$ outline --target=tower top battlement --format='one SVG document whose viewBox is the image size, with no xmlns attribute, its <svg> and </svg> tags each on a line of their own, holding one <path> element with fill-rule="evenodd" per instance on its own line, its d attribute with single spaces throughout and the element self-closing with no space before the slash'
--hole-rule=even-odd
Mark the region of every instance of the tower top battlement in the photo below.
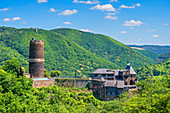
<svg viewBox="0 0 170 113">
<path fill-rule="evenodd" d="M 42 40 L 35 40 L 33 37 L 31 41 L 30 39 L 30 43 L 40 44 L 44 44 L 44 41 Z"/>
</svg>

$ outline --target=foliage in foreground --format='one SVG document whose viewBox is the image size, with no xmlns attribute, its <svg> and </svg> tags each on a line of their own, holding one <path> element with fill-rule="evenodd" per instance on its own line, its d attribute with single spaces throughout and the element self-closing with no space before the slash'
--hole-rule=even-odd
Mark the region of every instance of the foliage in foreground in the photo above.
<svg viewBox="0 0 170 113">
<path fill-rule="evenodd" d="M 32 79 L 28 80 L 25 76 L 21 76 L 17 77 L 17 73 L 13 71 L 12 72 L 10 68 L 5 71 L 2 69 L 0 69 L 0 112 L 44 112 L 48 113 L 51 112 L 67 113 L 71 112 L 76 113 L 82 112 L 83 113 L 115 113 L 113 112 L 138 113 L 148 112 L 150 113 L 154 112 L 165 113 L 170 112 L 170 90 L 169 92 L 170 84 L 170 75 L 160 75 L 153 77 L 149 77 L 145 80 L 142 80 L 136 84 L 140 87 L 140 91 L 134 91 L 130 93 L 125 93 L 121 95 L 121 97 L 113 101 L 107 102 L 101 101 L 94 98 L 92 92 L 82 92 L 83 89 L 73 88 L 69 88 L 59 87 L 55 85 L 47 88 L 41 88 L 37 89 L 32 87 Z M 16 68 L 17 64 L 13 67 Z M 1 68 L 4 66 L 0 67 Z"/>
</svg>

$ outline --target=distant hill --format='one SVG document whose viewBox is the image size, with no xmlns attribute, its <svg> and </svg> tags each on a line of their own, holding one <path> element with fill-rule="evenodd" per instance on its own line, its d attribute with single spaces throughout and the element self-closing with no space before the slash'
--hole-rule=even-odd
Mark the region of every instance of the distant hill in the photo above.
<svg viewBox="0 0 170 113">
<path fill-rule="evenodd" d="M 53 31 L 61 34 L 68 38 L 70 40 L 74 42 L 93 53 L 95 53 L 101 57 L 113 62 L 118 65 L 122 68 L 125 68 L 128 60 L 130 59 L 130 61 L 133 67 L 136 68 L 141 66 L 142 65 L 147 65 L 151 63 L 154 63 L 154 61 L 143 55 L 138 52 L 135 51 L 129 47 L 107 36 L 99 34 L 95 34 L 87 32 L 80 31 L 73 29 L 63 28 L 59 28 L 61 29 L 55 29 L 51 31 Z"/>
<path fill-rule="evenodd" d="M 147 50 L 160 54 L 164 54 L 168 52 L 170 52 L 170 46 L 165 46 L 151 45 L 129 45 L 127 46 L 134 47 L 135 47 Z"/>
<path fill-rule="evenodd" d="M 159 59 L 164 60 L 165 60 L 169 58 L 170 58 L 170 52 L 163 54 L 159 56 Z"/>
<path fill-rule="evenodd" d="M 126 65 L 129 58 L 133 67 L 136 68 L 154 63 L 153 60 L 145 56 L 125 45 L 107 36 L 103 35 L 96 34 L 84 32 L 72 29 L 67 29 L 45 30 L 40 29 L 37 33 L 34 28 L 26 29 L 19 29 L 7 27 L 0 27 L 0 64 L 3 64 L 3 61 L 8 60 L 14 57 L 19 59 L 22 63 L 24 67 L 28 70 L 29 42 L 33 38 L 40 40 L 44 40 L 45 44 L 45 67 L 48 71 L 53 70 L 60 70 L 62 73 L 62 75 L 69 76 L 79 75 L 80 76 L 87 75 L 91 72 L 98 68 L 123 69 Z"/>
<path fill-rule="evenodd" d="M 133 49 L 139 52 L 149 58 L 154 59 L 152 60 L 157 60 L 158 59 L 160 55 L 157 53 L 147 50 L 145 50 L 141 48 L 142 49 L 139 49 L 135 47 Z"/>
</svg>

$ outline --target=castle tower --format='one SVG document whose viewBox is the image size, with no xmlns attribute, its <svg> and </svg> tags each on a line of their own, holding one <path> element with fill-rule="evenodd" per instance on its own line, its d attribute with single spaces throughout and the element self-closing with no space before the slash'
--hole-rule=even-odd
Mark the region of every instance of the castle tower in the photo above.
<svg viewBox="0 0 170 113">
<path fill-rule="evenodd" d="M 44 41 L 40 40 L 35 40 L 34 37 L 31 41 L 30 39 L 30 44 L 29 59 L 29 71 L 30 75 L 34 77 L 35 78 L 42 78 L 44 75 Z"/>
</svg>

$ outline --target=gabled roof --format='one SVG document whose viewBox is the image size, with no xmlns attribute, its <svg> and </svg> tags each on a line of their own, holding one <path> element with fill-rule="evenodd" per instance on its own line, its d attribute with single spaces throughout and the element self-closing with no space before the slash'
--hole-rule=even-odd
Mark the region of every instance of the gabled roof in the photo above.
<svg viewBox="0 0 170 113">
<path fill-rule="evenodd" d="M 130 71 L 130 74 L 136 74 L 136 73 L 132 67 L 133 66 L 127 65 L 126 69 Z"/>
<path fill-rule="evenodd" d="M 119 72 L 126 72 L 128 70 L 112 70 L 110 71 L 114 71 L 116 76 L 119 75 Z"/>
<path fill-rule="evenodd" d="M 92 74 L 114 74 L 114 72 L 110 72 L 109 69 L 98 69 L 94 71 L 93 70 Z"/>
</svg>

